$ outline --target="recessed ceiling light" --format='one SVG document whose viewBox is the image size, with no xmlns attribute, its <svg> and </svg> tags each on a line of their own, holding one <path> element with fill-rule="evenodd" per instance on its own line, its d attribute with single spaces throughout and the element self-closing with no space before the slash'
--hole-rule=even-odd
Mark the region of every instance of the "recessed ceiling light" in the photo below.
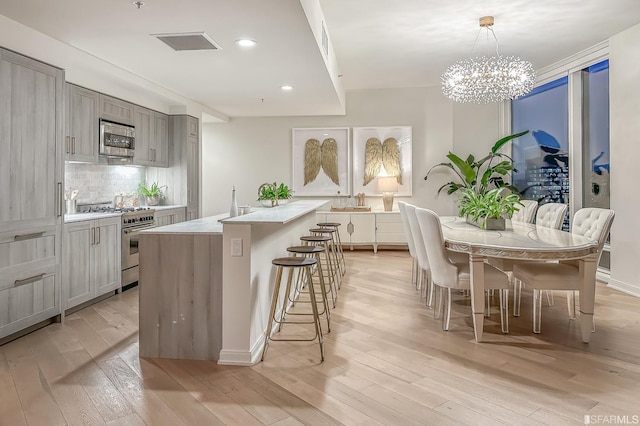
<svg viewBox="0 0 640 426">
<path fill-rule="evenodd" d="M 234 42 L 239 46 L 244 47 L 252 47 L 256 45 L 258 43 L 254 40 L 248 39 L 239 39 Z"/>
<path fill-rule="evenodd" d="M 285 91 L 289 91 L 293 90 L 294 87 L 290 85 L 285 85 L 281 86 L 281 89 Z"/>
</svg>

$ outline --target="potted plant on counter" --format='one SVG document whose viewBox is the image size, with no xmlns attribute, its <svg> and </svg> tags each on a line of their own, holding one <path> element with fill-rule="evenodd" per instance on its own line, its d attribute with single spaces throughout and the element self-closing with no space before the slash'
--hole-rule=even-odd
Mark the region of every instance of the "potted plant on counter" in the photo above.
<svg viewBox="0 0 640 426">
<path fill-rule="evenodd" d="M 146 206 L 154 206 L 158 205 L 160 201 L 163 196 L 163 193 L 160 186 L 155 182 L 149 187 L 146 186 L 145 182 L 141 182 L 138 187 L 140 195 L 146 197 Z"/>
<path fill-rule="evenodd" d="M 505 223 L 504 218 L 511 218 L 514 212 L 519 210 L 518 205 L 522 206 L 518 190 L 504 179 L 506 175 L 516 170 L 511 157 L 499 151 L 507 142 L 526 134 L 529 130 L 507 136 L 495 142 L 488 155 L 478 160 L 471 154 L 465 160 L 450 151 L 447 157 L 451 162 L 437 164 L 430 169 L 424 179 L 427 180 L 434 170 L 443 167 L 454 171 L 458 179 L 446 183 L 439 188 L 438 194 L 447 187 L 447 194 L 454 194 L 460 190 L 461 195 L 458 201 L 459 215 L 471 223 L 484 229 L 505 229 Z"/>
<path fill-rule="evenodd" d="M 266 207 L 271 207 L 286 203 L 293 195 L 293 194 L 289 187 L 283 183 L 279 185 L 275 182 L 271 183 L 265 183 L 260 186 L 258 192 L 258 201 L 261 201 L 262 205 Z"/>
</svg>

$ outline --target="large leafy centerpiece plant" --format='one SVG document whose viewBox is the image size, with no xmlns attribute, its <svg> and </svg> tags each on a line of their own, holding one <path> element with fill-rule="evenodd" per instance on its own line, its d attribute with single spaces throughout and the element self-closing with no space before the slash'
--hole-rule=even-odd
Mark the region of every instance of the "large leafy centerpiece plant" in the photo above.
<svg viewBox="0 0 640 426">
<path fill-rule="evenodd" d="M 424 179 L 427 180 L 433 171 L 442 168 L 447 168 L 453 171 L 457 178 L 442 185 L 438 190 L 438 194 L 446 188 L 448 194 L 461 193 L 458 202 L 460 216 L 483 228 L 487 227 L 487 219 L 494 219 L 498 220 L 511 217 L 515 211 L 519 210 L 518 206 L 522 206 L 517 188 L 505 181 L 505 177 L 511 172 L 516 171 L 512 158 L 499 150 L 508 142 L 525 134 L 529 130 L 504 137 L 497 141 L 486 156 L 478 160 L 471 154 L 465 159 L 451 152 L 446 157 L 451 161 L 437 164 L 430 169 Z M 504 224 L 497 226 L 504 229 Z"/>
</svg>

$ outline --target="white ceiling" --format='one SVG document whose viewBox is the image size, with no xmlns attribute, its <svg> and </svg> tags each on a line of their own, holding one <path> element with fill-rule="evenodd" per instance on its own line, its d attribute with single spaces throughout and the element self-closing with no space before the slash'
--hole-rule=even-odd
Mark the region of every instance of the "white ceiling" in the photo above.
<svg viewBox="0 0 640 426">
<path fill-rule="evenodd" d="M 145 0 L 146 5 L 138 11 L 130 0 L 0 0 L 0 14 L 108 62 L 214 110 L 230 116 L 319 115 L 341 114 L 344 110 L 301 5 L 311 0 Z M 470 55 L 478 30 L 478 17 L 493 14 L 497 20 L 494 27 L 502 54 L 514 54 L 529 60 L 539 69 L 586 48 L 640 22 L 640 0 L 395 0 L 319 0 L 337 59 L 343 87 L 348 90 L 438 85 L 441 72 L 456 59 Z M 175 52 L 149 34 L 159 33 L 204 31 L 223 48 L 219 51 Z M 245 37 L 255 39 L 259 44 L 253 49 L 240 49 L 233 41 Z M 476 53 L 486 48 L 486 38 L 480 37 Z M 283 84 L 296 86 L 293 92 L 280 91 Z"/>
</svg>

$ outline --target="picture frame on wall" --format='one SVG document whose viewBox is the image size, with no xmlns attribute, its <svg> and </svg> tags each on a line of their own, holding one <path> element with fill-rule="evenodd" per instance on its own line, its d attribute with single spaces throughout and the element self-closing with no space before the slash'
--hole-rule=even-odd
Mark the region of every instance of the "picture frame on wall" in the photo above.
<svg viewBox="0 0 640 426">
<path fill-rule="evenodd" d="M 351 169 L 349 127 L 337 127 L 333 128 L 292 128 L 292 172 L 293 190 L 295 196 L 324 196 L 351 195 L 351 189 L 350 175 Z"/>
<path fill-rule="evenodd" d="M 352 169 L 353 177 L 352 189 L 354 193 L 363 193 L 368 196 L 382 196 L 382 192 L 378 187 L 378 176 L 396 176 L 398 187 L 394 194 L 398 196 L 412 196 L 412 126 L 392 126 L 390 127 L 353 127 L 353 165 Z"/>
</svg>

